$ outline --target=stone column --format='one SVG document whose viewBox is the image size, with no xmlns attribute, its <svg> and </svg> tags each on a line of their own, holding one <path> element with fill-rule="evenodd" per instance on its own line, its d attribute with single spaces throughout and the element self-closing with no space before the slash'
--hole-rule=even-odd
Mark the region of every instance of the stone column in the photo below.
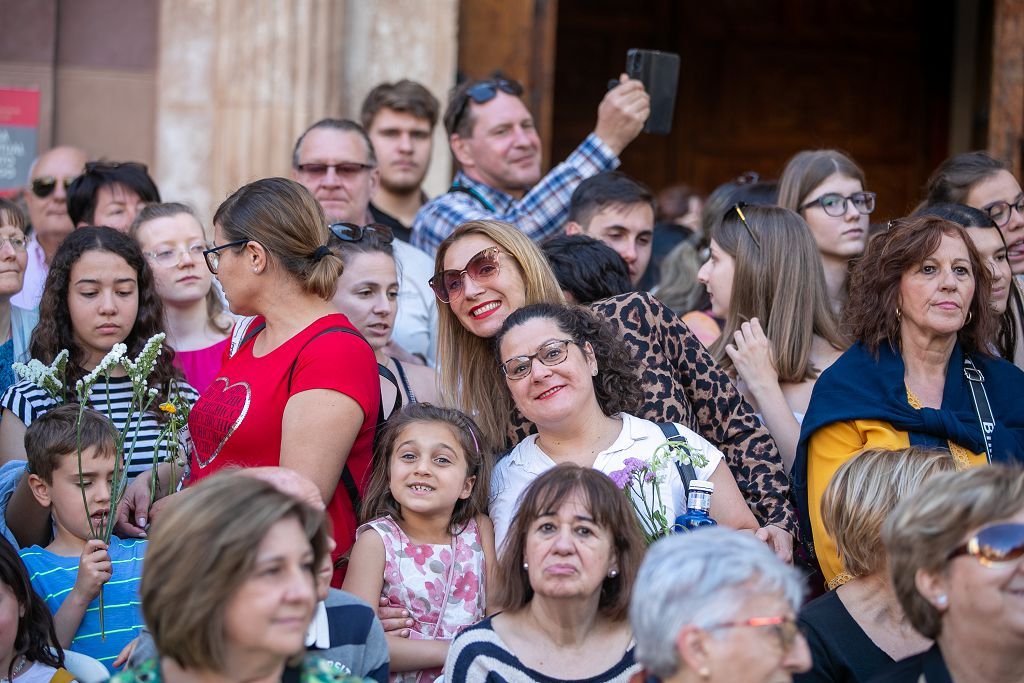
<svg viewBox="0 0 1024 683">
<path fill-rule="evenodd" d="M 207 223 L 217 205 L 239 186 L 256 178 L 290 174 L 290 157 L 295 139 L 310 124 L 323 117 L 357 117 L 362 98 L 379 81 L 406 77 L 420 80 L 442 100 L 455 76 L 456 0 L 384 0 L 374 3 L 338 0 L 162 0 L 158 69 L 156 178 L 166 198 L 193 203 Z M 448 167 L 447 144 L 443 141 L 436 150 L 429 191 L 439 192 L 446 188 Z"/>
</svg>

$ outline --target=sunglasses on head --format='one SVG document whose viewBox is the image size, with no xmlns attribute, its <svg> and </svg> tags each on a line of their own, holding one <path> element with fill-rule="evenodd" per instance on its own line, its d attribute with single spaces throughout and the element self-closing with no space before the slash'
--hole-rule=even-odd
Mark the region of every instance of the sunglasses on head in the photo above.
<svg viewBox="0 0 1024 683">
<path fill-rule="evenodd" d="M 473 256 L 462 270 L 445 270 L 431 278 L 428 283 L 438 299 L 444 303 L 448 303 L 463 294 L 464 277 L 468 275 L 474 282 L 481 283 L 493 279 L 499 272 L 499 248 L 495 246 L 486 249 Z"/>
<path fill-rule="evenodd" d="M 504 79 L 499 78 L 479 82 L 471 86 L 465 91 L 465 95 L 453 120 L 452 130 L 456 131 L 468 108 L 470 99 L 477 104 L 483 104 L 493 99 L 499 91 L 518 97 L 523 94 L 522 88 L 518 83 Z"/>
<path fill-rule="evenodd" d="M 45 198 L 51 195 L 54 191 L 57 185 L 58 180 L 52 176 L 42 176 L 31 180 L 31 190 L 38 198 Z M 76 179 L 77 177 L 65 177 L 62 182 L 65 192 Z"/>
<path fill-rule="evenodd" d="M 392 231 L 389 227 L 378 223 L 373 223 L 361 226 L 357 224 L 346 222 L 337 222 L 328 226 L 329 231 L 337 238 L 342 241 L 349 242 L 359 242 L 367 236 L 371 234 L 385 244 L 389 244 L 393 242 L 394 238 Z"/>
<path fill-rule="evenodd" d="M 974 558 L 983 566 L 997 568 L 1004 566 L 1024 558 L 1024 524 L 1016 523 L 1003 523 L 983 527 L 970 539 L 964 544 L 951 551 L 947 557 L 947 561 L 963 555 L 968 555 Z"/>
</svg>

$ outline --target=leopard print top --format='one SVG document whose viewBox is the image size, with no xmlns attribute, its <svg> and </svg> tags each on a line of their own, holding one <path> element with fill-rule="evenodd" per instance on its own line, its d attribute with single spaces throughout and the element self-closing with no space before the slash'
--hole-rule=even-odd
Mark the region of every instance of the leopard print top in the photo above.
<svg viewBox="0 0 1024 683">
<path fill-rule="evenodd" d="M 644 388 L 645 404 L 637 416 L 653 421 L 679 423 L 698 433 L 720 449 L 734 476 L 740 491 L 761 525 L 776 525 L 795 535 L 797 528 L 795 512 L 789 500 L 789 480 L 774 442 L 764 426 L 727 375 L 684 323 L 667 307 L 649 294 L 632 292 L 592 303 L 590 308 L 617 325 L 624 339 L 640 361 L 637 378 Z M 511 443 L 517 443 L 535 430 L 535 426 L 515 411 L 510 431 Z"/>
</svg>

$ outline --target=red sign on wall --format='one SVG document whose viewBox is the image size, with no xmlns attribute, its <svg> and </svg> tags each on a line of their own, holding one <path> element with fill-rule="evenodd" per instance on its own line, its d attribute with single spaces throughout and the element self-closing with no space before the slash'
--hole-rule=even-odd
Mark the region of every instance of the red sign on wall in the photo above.
<svg viewBox="0 0 1024 683">
<path fill-rule="evenodd" d="M 0 196 L 12 195 L 27 184 L 30 166 L 36 155 L 38 137 L 40 94 L 39 90 L 11 89 L 0 88 Z"/>
</svg>

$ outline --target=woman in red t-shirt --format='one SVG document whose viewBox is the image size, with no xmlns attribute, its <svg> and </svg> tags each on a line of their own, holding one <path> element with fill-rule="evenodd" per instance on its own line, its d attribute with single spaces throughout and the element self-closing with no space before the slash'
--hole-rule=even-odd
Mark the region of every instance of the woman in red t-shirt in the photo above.
<svg viewBox="0 0 1024 683">
<path fill-rule="evenodd" d="M 324 214 L 314 197 L 299 184 L 281 177 L 256 181 L 240 188 L 219 207 L 214 217 L 214 246 L 205 252 L 208 267 L 219 278 L 233 312 L 251 317 L 238 322 L 220 371 L 190 413 L 189 426 L 192 442 L 186 483 L 191 484 L 227 467 L 281 466 L 293 469 L 316 483 L 324 500 L 338 546 L 334 557 L 345 554 L 353 543 L 356 525 L 355 488 L 361 494 L 370 472 L 374 431 L 379 407 L 379 385 L 374 354 L 343 314 L 338 314 L 330 301 L 343 268 L 341 260 L 326 247 L 328 234 Z M 133 506 L 137 532 L 145 525 L 145 503 Z M 167 490 L 165 480 L 156 490 Z"/>
</svg>

